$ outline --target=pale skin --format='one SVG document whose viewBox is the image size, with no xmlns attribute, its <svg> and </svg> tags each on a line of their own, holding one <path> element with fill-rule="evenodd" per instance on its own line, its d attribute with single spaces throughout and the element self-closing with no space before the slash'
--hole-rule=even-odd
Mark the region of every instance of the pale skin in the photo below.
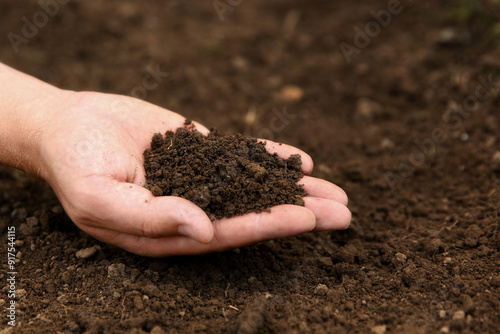
<svg viewBox="0 0 500 334">
<path fill-rule="evenodd" d="M 349 226 L 351 214 L 347 207 L 347 196 L 341 188 L 327 181 L 307 176 L 300 180 L 309 196 L 305 198 L 305 206 L 281 205 L 271 208 L 271 212 L 255 213 L 213 221 L 194 203 L 178 197 L 154 197 L 144 186 L 143 151 L 149 147 L 152 134 L 182 127 L 185 118 L 176 113 L 131 97 L 91 92 L 77 92 L 59 89 L 0 63 L 0 163 L 9 165 L 46 180 L 55 192 L 68 215 L 80 229 L 97 239 L 140 255 L 155 257 L 205 253 L 235 248 L 266 240 L 294 236 L 305 232 L 344 229 Z M 292 154 L 301 154 L 304 174 L 312 173 L 313 163 L 309 155 L 297 148 L 266 141 L 267 150 L 286 158 Z M 208 132 L 202 124 L 195 123 L 199 132 Z"/>
</svg>

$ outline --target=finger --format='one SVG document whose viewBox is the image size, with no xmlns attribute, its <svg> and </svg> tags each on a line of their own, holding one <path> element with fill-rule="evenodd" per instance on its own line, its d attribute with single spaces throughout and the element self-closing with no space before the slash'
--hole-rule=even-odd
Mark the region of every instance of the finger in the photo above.
<svg viewBox="0 0 500 334">
<path fill-rule="evenodd" d="M 206 136 L 210 132 L 209 129 L 208 129 L 200 123 L 192 121 L 195 126 L 196 130 L 200 132 Z"/>
<path fill-rule="evenodd" d="M 102 241 L 114 244 L 135 254 L 154 257 L 162 257 L 176 255 L 198 254 L 224 250 L 243 246 L 270 239 L 288 237 L 311 231 L 315 225 L 315 217 L 311 211 L 303 207 L 288 205 L 282 205 L 271 208 L 271 212 L 251 213 L 241 216 L 219 220 L 214 223 L 215 233 L 213 240 L 206 245 L 189 238 L 180 236 L 154 239 L 117 233 L 112 231 L 95 230 L 87 232 Z"/>
<path fill-rule="evenodd" d="M 144 149 L 150 147 L 151 138 L 155 134 L 160 132 L 163 136 L 167 130 L 175 131 L 180 127 L 185 127 L 186 117 L 174 112 L 152 104 L 141 100 L 133 99 L 123 100 L 120 98 L 119 106 L 126 106 L 126 110 L 133 112 L 140 110 L 148 109 L 150 111 L 150 116 L 146 117 L 139 121 L 135 118 L 130 117 L 130 113 L 120 112 L 119 114 L 123 122 L 128 124 L 125 128 L 130 128 L 130 125 L 136 130 L 130 134 L 136 143 Z M 200 123 L 192 121 L 197 131 L 198 131 L 205 135 L 209 133 L 208 129 Z M 133 124 L 129 124 L 132 120 L 133 120 Z"/>
<path fill-rule="evenodd" d="M 334 184 L 324 180 L 307 176 L 305 176 L 296 183 L 298 184 L 302 184 L 306 193 L 311 196 L 321 198 L 332 200 L 340 203 L 346 206 L 348 203 L 348 198 L 344 190 Z"/>
<path fill-rule="evenodd" d="M 185 199 L 177 197 L 154 197 L 150 191 L 136 184 L 125 183 L 110 179 L 99 178 L 88 182 L 79 189 L 89 189 L 88 193 L 80 192 L 77 196 L 81 207 L 76 215 L 76 222 L 83 229 L 87 227 L 104 228 L 118 232 L 149 238 L 157 238 L 169 236 L 182 235 L 192 238 L 202 243 L 209 243 L 214 236 L 213 225 L 206 213 L 193 203 Z"/>
<path fill-rule="evenodd" d="M 351 219 L 351 213 L 347 207 L 335 201 L 321 198 L 304 197 L 305 207 L 311 210 L 315 214 L 316 220 L 316 225 L 314 231 L 323 231 L 345 229 L 349 226 Z"/>
<path fill-rule="evenodd" d="M 301 150 L 292 146 L 284 144 L 277 143 L 269 140 L 261 139 L 257 139 L 261 142 L 265 143 L 266 149 L 271 153 L 277 153 L 281 157 L 285 159 L 289 158 L 293 154 L 297 154 L 301 155 L 302 163 L 302 169 L 305 174 L 310 174 L 313 169 L 313 163 L 312 159 L 308 154 Z"/>
</svg>

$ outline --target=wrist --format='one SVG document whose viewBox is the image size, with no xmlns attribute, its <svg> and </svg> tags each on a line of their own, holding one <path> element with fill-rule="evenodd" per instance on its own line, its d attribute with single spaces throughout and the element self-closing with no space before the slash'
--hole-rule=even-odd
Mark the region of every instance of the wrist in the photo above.
<svg viewBox="0 0 500 334">
<path fill-rule="evenodd" d="M 47 175 L 47 169 L 41 155 L 41 146 L 50 126 L 55 119 L 56 110 L 60 110 L 61 102 L 65 100 L 65 96 L 68 92 L 57 88 L 32 77 L 0 64 L 0 82 L 5 83 L 0 92 L 0 148 L 0 163 L 5 164 L 24 171 L 35 176 L 46 179 Z"/>
</svg>

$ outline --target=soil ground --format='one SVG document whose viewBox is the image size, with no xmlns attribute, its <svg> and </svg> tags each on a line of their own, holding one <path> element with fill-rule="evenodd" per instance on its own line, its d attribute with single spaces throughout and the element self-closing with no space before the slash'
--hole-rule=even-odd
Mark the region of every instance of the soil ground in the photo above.
<svg viewBox="0 0 500 334">
<path fill-rule="evenodd" d="M 149 101 L 226 132 L 265 137 L 297 146 L 311 154 L 316 164 L 314 175 L 335 182 L 348 192 L 353 218 L 351 229 L 271 241 L 218 254 L 160 259 L 142 258 L 100 243 L 82 233 L 68 220 L 51 190 L 43 183 L 12 169 L 0 168 L 0 211 L 2 266 L 2 333 L 226 333 L 238 331 L 252 333 L 498 333 L 500 326 L 499 228 L 500 213 L 499 124 L 497 87 L 482 89 L 487 81 L 499 81 L 500 61 L 497 43 L 486 23 L 491 19 L 472 8 L 458 6 L 465 1 L 400 1 L 404 8 L 383 28 L 371 31 L 370 42 L 360 40 L 348 64 L 338 46 L 342 41 L 354 46 L 355 30 L 374 20 L 370 12 L 385 10 L 391 1 L 305 1 L 242 1 L 221 21 L 211 2 L 163 1 L 70 1 L 15 53 L 6 37 L 9 32 L 21 34 L 24 16 L 30 21 L 41 8 L 37 1 L 0 1 L 0 61 L 64 88 L 130 94 L 140 92 Z M 16 226 L 19 243 L 17 328 L 7 328 L 5 308 L 7 300 L 6 227 Z M 148 67 L 171 73 L 153 90 L 139 89 Z M 78 251 L 92 247 L 93 256 L 76 256 Z M 462 113 L 446 113 L 452 107 L 462 106 Z M 468 26 L 462 20 L 472 13 Z"/>
</svg>

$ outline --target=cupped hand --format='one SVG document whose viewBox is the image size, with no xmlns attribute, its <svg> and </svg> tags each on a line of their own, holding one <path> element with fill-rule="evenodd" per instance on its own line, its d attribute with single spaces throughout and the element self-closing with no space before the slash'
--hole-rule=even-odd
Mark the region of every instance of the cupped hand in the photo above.
<svg viewBox="0 0 500 334">
<path fill-rule="evenodd" d="M 198 254 L 235 248 L 265 240 L 293 236 L 304 232 L 346 229 L 352 216 L 347 208 L 347 197 L 342 189 L 326 181 L 306 176 L 299 181 L 310 196 L 305 198 L 305 207 L 290 205 L 281 205 L 271 208 L 271 212 L 253 213 L 212 222 L 203 210 L 188 200 L 173 196 L 154 197 L 151 192 L 143 187 L 146 181 L 143 165 L 143 151 L 150 146 L 150 140 L 154 133 L 164 133 L 182 126 L 185 119 L 178 114 L 130 97 L 88 92 L 65 92 L 66 97 L 58 110 L 53 110 L 50 118 L 44 126 L 44 135 L 40 140 L 43 174 L 54 190 L 69 216 L 79 228 L 97 239 L 117 246 L 136 254 L 157 257 L 190 254 Z M 302 156 L 304 174 L 310 174 L 314 164 L 307 154 L 295 148 L 266 141 L 266 147 L 271 152 L 275 152 L 284 158 L 297 153 Z M 205 134 L 209 131 L 202 125 L 195 123 L 197 129 Z"/>
</svg>

